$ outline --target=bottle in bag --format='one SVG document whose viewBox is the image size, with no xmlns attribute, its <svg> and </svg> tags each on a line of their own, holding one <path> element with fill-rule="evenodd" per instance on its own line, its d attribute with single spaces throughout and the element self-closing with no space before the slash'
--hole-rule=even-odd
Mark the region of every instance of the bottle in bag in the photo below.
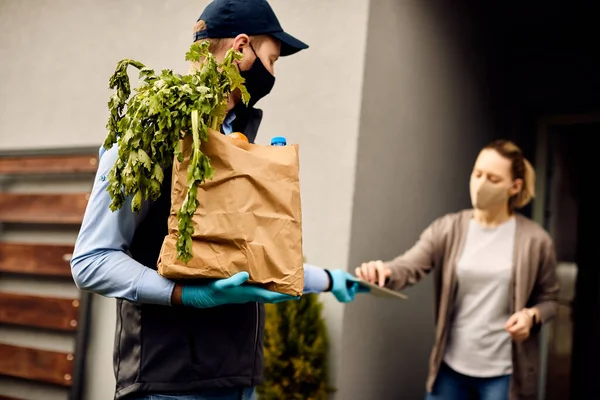
<svg viewBox="0 0 600 400">
<path fill-rule="evenodd" d="M 276 136 L 271 139 L 271 146 L 286 146 L 287 144 L 286 138 L 281 136 Z"/>
</svg>

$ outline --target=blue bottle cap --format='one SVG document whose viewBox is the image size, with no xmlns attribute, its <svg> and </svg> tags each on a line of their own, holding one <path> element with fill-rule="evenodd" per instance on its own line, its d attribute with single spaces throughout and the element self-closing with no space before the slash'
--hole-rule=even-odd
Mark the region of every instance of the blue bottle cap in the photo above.
<svg viewBox="0 0 600 400">
<path fill-rule="evenodd" d="M 271 140 L 271 145 L 284 145 L 284 147 L 287 143 L 286 138 L 281 136 L 276 136 L 278 137 L 273 137 Z"/>
</svg>

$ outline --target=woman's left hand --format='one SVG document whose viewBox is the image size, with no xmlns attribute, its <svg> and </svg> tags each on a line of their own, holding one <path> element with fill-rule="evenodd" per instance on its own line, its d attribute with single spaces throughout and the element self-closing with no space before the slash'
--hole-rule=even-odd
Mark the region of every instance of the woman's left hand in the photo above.
<svg viewBox="0 0 600 400">
<path fill-rule="evenodd" d="M 506 323 L 505 326 L 506 331 L 510 334 L 512 340 L 518 343 L 522 342 L 529 337 L 531 328 L 533 324 L 532 317 L 523 311 L 518 311 L 511 316 Z"/>
</svg>

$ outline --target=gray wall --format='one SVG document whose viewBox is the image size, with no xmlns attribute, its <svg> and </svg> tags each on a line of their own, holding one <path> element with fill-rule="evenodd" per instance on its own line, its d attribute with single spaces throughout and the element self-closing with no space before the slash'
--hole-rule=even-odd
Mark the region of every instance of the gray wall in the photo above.
<svg viewBox="0 0 600 400">
<path fill-rule="evenodd" d="M 464 37 L 468 34 L 462 21 L 449 14 L 441 15 L 428 6 L 435 2 L 384 0 L 370 2 L 367 47 L 355 184 L 349 264 L 351 269 L 364 261 L 392 258 L 412 246 L 424 228 L 438 216 L 469 206 L 468 181 L 471 168 L 479 148 L 492 137 L 483 111 L 480 107 L 482 95 L 476 84 L 477 71 L 462 58 Z M 430 347 L 433 342 L 433 305 L 432 282 L 430 278 L 406 291 L 410 299 L 401 302 L 364 297 L 348 306 L 344 312 L 342 347 L 337 399 L 349 400 L 360 399 L 423 399 Z"/>
</svg>

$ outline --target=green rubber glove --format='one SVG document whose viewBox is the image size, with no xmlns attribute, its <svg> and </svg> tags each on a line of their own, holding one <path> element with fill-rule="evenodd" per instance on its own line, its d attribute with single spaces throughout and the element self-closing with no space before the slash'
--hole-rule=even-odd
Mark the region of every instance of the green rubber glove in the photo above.
<svg viewBox="0 0 600 400">
<path fill-rule="evenodd" d="M 369 293 L 369 288 L 359 285 L 358 281 L 354 276 L 343 270 L 339 269 L 329 271 L 332 281 L 331 291 L 338 301 L 344 303 L 354 301 L 356 293 Z"/>
</svg>

